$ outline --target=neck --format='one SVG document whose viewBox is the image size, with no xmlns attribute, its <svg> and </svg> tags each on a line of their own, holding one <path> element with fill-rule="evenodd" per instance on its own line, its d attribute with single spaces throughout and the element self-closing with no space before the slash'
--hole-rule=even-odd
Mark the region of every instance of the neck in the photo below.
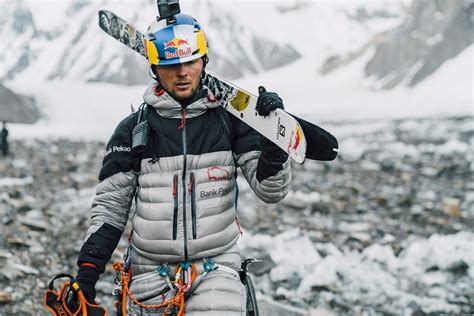
<svg viewBox="0 0 474 316">
<path fill-rule="evenodd" d="M 202 98 L 207 96 L 207 91 L 206 89 L 202 89 L 201 87 L 201 85 L 197 91 L 196 91 L 192 97 L 180 100 L 175 98 L 176 97 L 172 96 L 182 107 L 182 108 L 186 108 L 189 105 Z"/>
</svg>

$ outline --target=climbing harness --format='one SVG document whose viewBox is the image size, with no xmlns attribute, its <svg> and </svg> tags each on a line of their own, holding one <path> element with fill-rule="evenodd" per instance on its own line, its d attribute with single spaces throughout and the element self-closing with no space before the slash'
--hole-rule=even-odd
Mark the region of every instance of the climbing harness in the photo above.
<svg viewBox="0 0 474 316">
<path fill-rule="evenodd" d="M 122 262 L 115 262 L 114 269 L 118 272 L 115 281 L 119 287 L 115 289 L 113 293 L 116 297 L 116 303 L 117 315 L 122 316 L 126 316 L 127 296 L 131 299 L 132 302 L 141 308 L 146 309 L 164 309 L 163 315 L 168 315 L 174 308 L 177 316 L 184 316 L 184 310 L 185 294 L 189 291 L 198 276 L 196 265 L 189 262 L 181 263 L 176 264 L 176 272 L 173 282 L 170 277 L 170 268 L 168 263 L 159 264 L 155 271 L 164 279 L 170 291 L 172 297 L 160 304 L 150 305 L 144 304 L 137 300 L 129 290 L 129 286 L 131 279 L 131 273 L 125 270 Z M 218 269 L 234 275 L 242 280 L 242 274 L 231 268 L 223 265 L 218 264 L 210 258 L 205 258 L 202 265 L 203 269 L 203 273 L 199 276 L 201 281 L 210 273 Z M 253 305 L 252 310 L 256 309 L 256 302 L 254 298 Z M 249 315 L 258 316 L 258 312 Z M 247 259 L 244 270 L 246 274 Z M 251 297 L 255 298 L 254 293 Z M 245 280 L 248 280 L 248 274 Z"/>
<path fill-rule="evenodd" d="M 197 276 L 197 269 L 195 265 L 188 262 L 184 263 L 178 263 L 176 266 L 176 273 L 173 285 L 169 277 L 170 268 L 164 264 L 158 266 L 157 271 L 165 280 L 170 289 L 172 296 L 171 298 L 160 304 L 149 305 L 139 302 L 129 290 L 129 284 L 131 280 L 131 272 L 124 272 L 124 265 L 120 262 L 116 262 L 113 267 L 117 272 L 116 281 L 120 287 L 115 289 L 114 292 L 117 298 L 116 302 L 117 314 L 121 316 L 127 315 L 126 311 L 127 301 L 127 295 L 133 303 L 142 308 L 147 309 L 164 309 L 163 315 L 167 315 L 175 307 L 177 310 L 176 316 L 184 316 L 184 309 L 185 293 L 189 291 Z"/>
<path fill-rule="evenodd" d="M 44 305 L 56 316 L 107 316 L 106 310 L 102 307 L 98 305 L 89 303 L 85 297 L 81 289 L 79 284 L 72 275 L 66 274 L 59 274 L 50 281 L 48 288 L 44 296 Z M 67 303 L 68 299 L 72 295 L 76 295 L 79 307 L 76 311 L 71 311 Z M 54 281 L 61 278 L 69 278 L 69 281 L 66 281 L 59 292 L 54 291 Z"/>
</svg>

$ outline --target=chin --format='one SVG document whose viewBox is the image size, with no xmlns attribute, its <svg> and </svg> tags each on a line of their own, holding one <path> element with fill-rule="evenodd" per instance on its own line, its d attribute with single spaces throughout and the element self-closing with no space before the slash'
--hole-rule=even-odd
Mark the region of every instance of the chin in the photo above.
<svg viewBox="0 0 474 316">
<path fill-rule="evenodd" d="M 197 89 L 191 88 L 189 89 L 184 91 L 174 90 L 174 95 L 179 98 L 185 99 L 190 98 L 197 92 Z"/>
<path fill-rule="evenodd" d="M 192 91 L 188 91 L 190 92 L 182 93 L 177 93 L 175 94 L 177 98 L 183 99 L 187 99 L 192 97 L 193 95 Z"/>
<path fill-rule="evenodd" d="M 174 93 L 170 95 L 177 101 L 181 103 L 186 103 L 192 98 L 192 94 L 190 93 L 183 94 L 183 93 L 178 94 Z"/>
</svg>

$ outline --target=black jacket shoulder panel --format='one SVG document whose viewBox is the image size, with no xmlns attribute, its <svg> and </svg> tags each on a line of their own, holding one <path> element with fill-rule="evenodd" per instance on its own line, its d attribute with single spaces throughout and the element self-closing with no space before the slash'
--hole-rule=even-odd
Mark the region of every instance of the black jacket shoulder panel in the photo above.
<svg viewBox="0 0 474 316">
<path fill-rule="evenodd" d="M 254 151 L 261 151 L 260 141 L 260 137 L 258 133 L 247 124 L 239 119 L 232 115 L 229 115 L 232 126 L 235 134 L 235 138 L 234 151 L 236 155 L 239 155 L 247 152 Z"/>
<path fill-rule="evenodd" d="M 210 109 L 198 116 L 186 119 L 185 128 L 180 128 L 181 119 L 164 117 L 160 115 L 150 107 L 148 107 L 147 116 L 151 131 L 147 146 L 142 153 L 132 153 L 132 131 L 137 124 L 138 112 L 131 114 L 119 123 L 107 145 L 106 151 L 99 177 L 99 182 L 119 172 L 140 171 L 140 160 L 150 158 L 173 157 L 183 154 L 183 132 L 186 132 L 186 153 L 196 155 L 219 151 L 233 150 L 237 155 L 254 150 L 261 150 L 259 134 L 242 121 L 220 108 Z M 222 122 L 222 114 L 227 115 L 228 122 Z M 225 130 L 230 127 L 230 132 Z"/>
<path fill-rule="evenodd" d="M 99 174 L 99 182 L 111 176 L 120 172 L 139 171 L 140 165 L 140 161 L 138 156 L 132 154 L 132 132 L 137 122 L 137 112 L 130 115 L 121 121 L 116 128 L 107 145 L 102 167 Z"/>
<path fill-rule="evenodd" d="M 142 159 L 149 158 L 173 157 L 183 154 L 183 133 L 186 133 L 186 154 L 197 155 L 219 151 L 226 151 L 232 149 L 232 140 L 228 137 L 224 126 L 220 121 L 215 109 L 208 109 L 205 113 L 191 118 L 187 118 L 185 124 L 185 128 L 180 127 L 182 123 L 181 119 L 164 117 L 153 111 L 150 113 L 149 122 L 152 132 L 150 138 L 149 145 L 142 154 Z"/>
</svg>

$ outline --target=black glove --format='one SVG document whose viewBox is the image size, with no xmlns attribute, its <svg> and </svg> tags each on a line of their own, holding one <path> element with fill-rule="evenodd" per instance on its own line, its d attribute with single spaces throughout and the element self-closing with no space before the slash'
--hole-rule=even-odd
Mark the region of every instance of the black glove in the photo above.
<svg viewBox="0 0 474 316">
<path fill-rule="evenodd" d="M 264 116 L 269 116 L 270 112 L 278 108 L 284 109 L 283 101 L 282 100 L 277 93 L 273 92 L 267 92 L 263 86 L 259 86 L 258 91 L 259 89 L 259 96 L 257 102 L 256 109 L 259 115 Z"/>
<path fill-rule="evenodd" d="M 288 154 L 264 136 L 260 135 L 260 142 L 262 150 L 262 155 L 259 160 L 257 170 L 257 178 L 260 182 L 269 177 L 274 175 L 283 168 L 282 164 L 288 159 Z M 256 110 L 260 116 L 267 116 L 277 108 L 284 109 L 283 101 L 278 95 L 277 93 L 271 92 L 267 92 L 263 86 L 259 86 L 259 96 L 257 100 Z"/>
<path fill-rule="evenodd" d="M 96 268 L 88 266 L 83 266 L 79 268 L 79 270 L 76 279 L 86 299 L 90 303 L 95 304 L 95 300 L 96 294 L 95 285 L 99 277 L 100 273 Z M 70 310 L 74 312 L 79 308 L 79 303 L 77 293 L 73 291 L 73 294 L 69 297 L 67 301 L 67 305 Z"/>
<path fill-rule="evenodd" d="M 76 280 L 79 284 L 83 292 L 86 299 L 90 302 L 94 302 L 96 295 L 95 284 L 99 278 L 100 274 L 97 268 L 92 267 L 88 266 L 80 266 Z"/>
<path fill-rule="evenodd" d="M 267 92 L 263 86 L 259 86 L 259 96 L 257 102 L 256 109 L 259 115 L 263 116 L 267 116 L 273 111 L 277 109 L 277 108 L 284 109 L 283 101 L 278 95 L 277 93 L 271 92 Z M 276 145 L 265 137 L 261 135 L 260 140 L 262 151 L 265 157 L 269 160 L 273 162 L 277 162 L 282 163 L 286 161 L 288 157 L 288 154 L 282 150 Z"/>
</svg>

